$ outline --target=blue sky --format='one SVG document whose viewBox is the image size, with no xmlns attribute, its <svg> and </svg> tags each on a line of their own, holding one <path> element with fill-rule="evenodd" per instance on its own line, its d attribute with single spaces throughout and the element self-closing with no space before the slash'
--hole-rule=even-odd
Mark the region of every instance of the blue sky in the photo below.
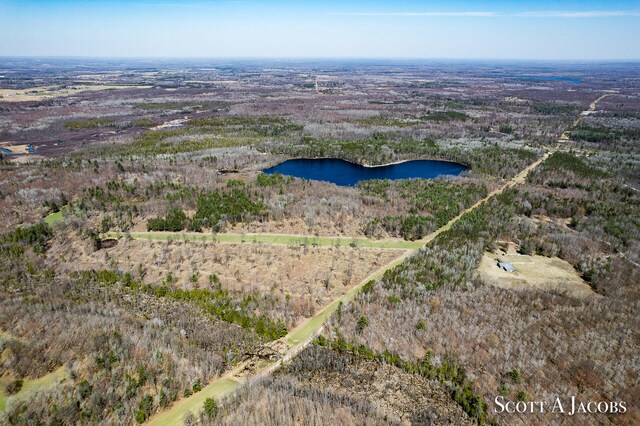
<svg viewBox="0 0 640 426">
<path fill-rule="evenodd" d="M 513 1 L 369 1 L 355 0 L 307 2 L 303 1 L 119 0 L 88 1 L 84 0 L 0 0 L 0 56 L 98 56 L 121 57 L 184 57 L 369 58 L 547 59 L 588 60 L 640 59 L 640 1 L 569 1 L 565 0 Z"/>
</svg>

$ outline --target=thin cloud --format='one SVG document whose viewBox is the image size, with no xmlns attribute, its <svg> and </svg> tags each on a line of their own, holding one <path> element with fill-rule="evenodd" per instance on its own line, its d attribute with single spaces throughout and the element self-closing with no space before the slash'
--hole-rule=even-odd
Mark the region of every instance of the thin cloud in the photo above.
<svg viewBox="0 0 640 426">
<path fill-rule="evenodd" d="M 548 17 L 571 18 L 584 18 L 607 17 L 635 17 L 640 16 L 640 10 L 619 10 L 617 11 L 547 11 L 525 12 L 515 14 L 512 16 L 527 17 Z"/>
<path fill-rule="evenodd" d="M 463 16 L 472 17 L 488 17 L 497 16 L 497 14 L 493 12 L 354 12 L 350 13 L 337 13 L 333 15 L 350 16 L 387 16 L 410 17 L 420 17 L 424 16 L 431 17 Z"/>
<path fill-rule="evenodd" d="M 336 13 L 332 15 L 345 16 L 382 17 L 523 17 L 542 18 L 546 17 L 553 18 L 590 18 L 613 17 L 640 17 L 640 10 L 612 10 L 610 11 L 531 11 L 512 13 L 501 13 L 486 11 L 441 12 L 354 12 Z"/>
<path fill-rule="evenodd" d="M 245 0 L 234 0 L 222 2 L 216 1 L 185 2 L 159 2 L 155 0 L 150 0 L 149 2 L 141 1 L 131 3 L 131 5 L 137 6 L 148 7 L 182 8 L 219 8 L 225 6 L 229 6 L 249 4 L 252 2 Z"/>
</svg>

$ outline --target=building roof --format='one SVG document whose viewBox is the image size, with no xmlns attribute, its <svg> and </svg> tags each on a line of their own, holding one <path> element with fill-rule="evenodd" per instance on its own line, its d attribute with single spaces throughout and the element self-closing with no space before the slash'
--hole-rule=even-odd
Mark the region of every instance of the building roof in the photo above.
<svg viewBox="0 0 640 426">
<path fill-rule="evenodd" d="M 508 272 L 515 272 L 515 268 L 509 263 L 507 262 L 498 261 L 498 267 L 499 267 Z"/>
</svg>

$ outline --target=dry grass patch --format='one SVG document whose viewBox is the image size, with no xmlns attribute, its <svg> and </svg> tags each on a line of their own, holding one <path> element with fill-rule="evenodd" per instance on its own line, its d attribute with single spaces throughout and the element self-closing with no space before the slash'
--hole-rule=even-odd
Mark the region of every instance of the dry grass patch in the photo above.
<svg viewBox="0 0 640 426">
<path fill-rule="evenodd" d="M 592 297 L 598 295 L 593 290 L 580 276 L 570 263 L 556 257 L 547 257 L 535 255 L 523 255 L 510 252 L 504 253 L 486 252 L 481 260 L 478 270 L 481 278 L 487 283 L 498 287 L 510 289 L 535 289 L 557 291 L 575 297 Z M 515 268 L 515 272 L 508 272 L 497 266 L 498 260 L 509 263 Z"/>
<path fill-rule="evenodd" d="M 77 85 L 75 86 L 45 86 L 22 89 L 0 89 L 0 102 L 12 102 L 35 101 L 41 101 L 47 99 L 64 96 L 68 96 L 87 91 L 93 91 L 110 90 L 132 88 L 148 88 L 152 86 L 119 86 L 97 85 Z"/>
</svg>

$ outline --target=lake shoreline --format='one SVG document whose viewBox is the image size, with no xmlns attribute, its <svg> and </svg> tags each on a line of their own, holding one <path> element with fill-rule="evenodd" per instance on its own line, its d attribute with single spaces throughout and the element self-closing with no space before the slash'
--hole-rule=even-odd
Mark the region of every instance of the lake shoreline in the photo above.
<svg viewBox="0 0 640 426">
<path fill-rule="evenodd" d="M 265 174 L 279 173 L 283 175 L 312 180 L 329 182 L 341 186 L 355 186 L 361 181 L 376 179 L 381 180 L 396 180 L 417 178 L 430 179 L 446 176 L 457 176 L 471 169 L 466 165 L 452 161 L 425 159 L 410 159 L 397 161 L 379 165 L 371 165 L 361 164 L 338 158 L 297 158 L 286 160 L 276 165 L 262 170 Z"/>
<path fill-rule="evenodd" d="M 450 163 L 463 166 L 470 170 L 471 170 L 471 165 L 455 161 L 432 157 L 428 158 L 415 158 L 399 160 L 392 162 L 380 164 L 370 164 L 360 163 L 337 157 L 290 157 L 271 166 L 264 168 L 267 169 L 275 167 L 287 161 L 294 160 L 340 160 L 352 164 L 368 168 L 375 168 L 396 165 L 413 161 L 434 161 L 446 163 Z"/>
</svg>

